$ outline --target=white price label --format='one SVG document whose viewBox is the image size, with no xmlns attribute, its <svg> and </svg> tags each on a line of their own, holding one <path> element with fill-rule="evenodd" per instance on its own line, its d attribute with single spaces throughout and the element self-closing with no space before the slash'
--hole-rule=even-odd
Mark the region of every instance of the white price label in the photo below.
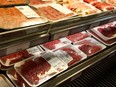
<svg viewBox="0 0 116 87">
<path fill-rule="evenodd" d="M 73 59 L 69 54 L 64 51 L 60 50 L 57 50 L 56 52 L 55 50 L 55 54 L 60 58 L 66 63 L 67 63 L 67 64 L 73 60 Z"/>
<path fill-rule="evenodd" d="M 62 13 L 64 14 L 68 14 L 72 13 L 72 11 L 68 9 L 67 8 L 62 6 L 63 5 L 55 4 L 51 4 L 50 6 Z"/>
<path fill-rule="evenodd" d="M 37 47 L 33 47 L 28 49 L 27 50 L 29 54 L 41 53 L 41 50 Z"/>
<path fill-rule="evenodd" d="M 8 48 L 6 54 L 14 53 L 15 52 L 25 49 L 29 48 L 30 42 L 29 42 L 27 43 L 26 43 L 14 46 L 10 48 Z"/>
<path fill-rule="evenodd" d="M 15 6 L 15 8 L 16 8 L 21 12 L 28 18 L 31 18 L 40 17 L 37 13 L 32 10 L 29 6 Z"/>
<path fill-rule="evenodd" d="M 50 53 L 46 53 L 48 54 L 44 55 L 44 59 L 53 67 L 57 70 L 61 69 L 60 68 L 65 66 L 65 65 L 62 61 L 52 54 Z"/>
</svg>

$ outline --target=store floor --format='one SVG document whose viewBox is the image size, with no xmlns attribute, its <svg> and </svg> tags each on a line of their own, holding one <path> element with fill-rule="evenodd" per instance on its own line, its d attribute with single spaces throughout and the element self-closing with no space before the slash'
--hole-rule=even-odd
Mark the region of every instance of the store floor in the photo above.
<svg viewBox="0 0 116 87">
<path fill-rule="evenodd" d="M 116 87 L 116 55 L 112 56 L 114 57 L 109 57 L 104 60 L 90 69 L 91 70 L 88 70 L 83 74 L 81 76 L 69 83 L 64 86 L 61 87 Z"/>
</svg>

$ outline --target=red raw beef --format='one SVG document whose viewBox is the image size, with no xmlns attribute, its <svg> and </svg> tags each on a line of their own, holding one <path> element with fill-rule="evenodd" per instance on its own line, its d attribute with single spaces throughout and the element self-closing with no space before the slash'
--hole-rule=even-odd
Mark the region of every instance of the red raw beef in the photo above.
<svg viewBox="0 0 116 87">
<path fill-rule="evenodd" d="M 112 26 L 105 28 L 98 28 L 98 31 L 103 34 L 103 35 L 107 37 L 112 37 L 115 33 L 116 35 L 116 27 L 110 27 Z"/>
<path fill-rule="evenodd" d="M 89 34 L 83 33 L 79 32 L 81 33 L 77 33 L 66 37 L 70 40 L 70 41 L 75 42 L 83 39 L 89 36 L 87 35 Z"/>
<path fill-rule="evenodd" d="M 79 46 L 79 49 L 89 56 L 94 54 L 98 52 L 102 49 L 102 47 L 90 42 L 91 41 L 85 40 L 81 42 Z"/>
<path fill-rule="evenodd" d="M 23 56 L 21 52 L 15 52 L 17 53 L 13 53 L 5 56 L 0 59 L 2 60 L 5 64 L 7 60 L 11 60 L 10 63 L 11 64 L 21 61 L 23 58 Z"/>
<path fill-rule="evenodd" d="M 57 20 L 67 17 L 75 15 L 72 13 L 68 14 L 64 14 L 50 6 L 45 6 L 47 7 L 39 7 L 38 10 L 49 19 L 52 20 Z"/>
<path fill-rule="evenodd" d="M 52 50 L 56 48 L 55 45 L 60 43 L 62 41 L 58 40 L 53 40 L 55 41 L 48 42 L 43 44 L 43 46 L 50 50 Z"/>
<path fill-rule="evenodd" d="M 27 50 L 23 50 L 21 51 L 22 53 L 24 58 L 28 58 L 32 56 L 32 54 L 29 54 Z"/>
<path fill-rule="evenodd" d="M 104 2 L 105 3 L 99 2 L 97 2 L 93 4 L 95 7 L 101 10 L 107 9 L 105 10 L 111 10 L 115 8 L 113 6 L 109 4 Z"/>
<path fill-rule="evenodd" d="M 44 1 L 40 0 L 30 0 L 30 3 L 28 4 L 33 5 L 44 4 L 52 2 L 52 0 L 48 0 Z"/>
<path fill-rule="evenodd" d="M 21 74 L 32 84 L 38 84 L 39 83 L 39 79 L 41 79 L 41 76 L 45 74 L 45 72 L 49 71 L 49 70 L 51 67 L 51 65 L 45 60 L 41 57 L 40 57 L 35 60 L 37 61 L 34 61 L 30 60 L 24 63 L 21 67 Z"/>
<path fill-rule="evenodd" d="M 69 66 L 80 60 L 81 60 L 82 57 L 75 51 L 73 49 L 69 48 L 62 48 L 60 49 L 68 53 L 73 59 L 72 61 L 68 63 Z"/>
</svg>

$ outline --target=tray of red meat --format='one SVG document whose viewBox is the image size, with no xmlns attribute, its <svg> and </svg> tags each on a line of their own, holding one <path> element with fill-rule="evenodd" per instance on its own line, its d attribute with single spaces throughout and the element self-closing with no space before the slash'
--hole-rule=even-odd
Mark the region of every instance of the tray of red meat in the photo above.
<svg viewBox="0 0 116 87">
<path fill-rule="evenodd" d="M 73 43 L 81 40 L 90 36 L 91 35 L 86 34 L 88 33 L 84 31 L 82 32 L 81 32 L 71 35 L 68 36 L 60 39 L 62 42 L 66 43 L 70 42 L 68 43 Z"/>
<path fill-rule="evenodd" d="M 53 3 L 53 0 L 29 0 L 29 5 L 34 6 L 38 5 L 47 4 Z"/>
<path fill-rule="evenodd" d="M 36 47 L 32 47 L 21 51 L 23 55 L 24 58 L 28 58 L 32 56 L 36 56 L 37 54 L 37 56 L 41 54 L 43 52 L 44 52 L 42 48 L 39 46 L 34 46 Z"/>
<path fill-rule="evenodd" d="M 0 0 L 0 6 L 10 6 L 23 5 L 28 4 L 30 2 L 27 0 Z"/>
<path fill-rule="evenodd" d="M 106 48 L 107 47 L 96 40 L 91 37 L 87 37 L 89 38 L 86 38 L 74 44 L 74 46 L 78 48 L 88 56 L 91 56 L 97 53 Z"/>
<path fill-rule="evenodd" d="M 101 13 L 101 11 L 93 6 L 89 4 L 84 2 L 79 1 L 77 2 L 68 4 L 64 4 L 64 6 L 76 13 L 77 13 L 77 15 L 82 16 L 86 17 L 85 16 L 93 15 Z"/>
<path fill-rule="evenodd" d="M 85 2 L 91 4 L 93 4 L 100 1 L 98 0 L 82 0 Z"/>
<path fill-rule="evenodd" d="M 43 54 L 44 58 L 39 56 L 40 57 L 33 57 L 33 59 L 31 59 L 25 60 L 15 64 L 15 69 L 22 78 L 31 86 L 38 86 L 43 83 L 57 74 L 58 74 L 58 72 L 64 69 L 67 69 L 66 65 L 67 64 L 65 64 L 57 58 L 52 55 L 44 54 L 44 56 Z M 62 67 L 65 66 L 66 68 Z"/>
<path fill-rule="evenodd" d="M 0 84 L 1 82 L 0 86 L 3 87 L 14 87 L 14 86 L 8 79 L 5 75 L 1 74 L 0 75 Z"/>
<path fill-rule="evenodd" d="M 92 5 L 99 9 L 103 11 L 113 10 L 115 8 L 113 6 L 105 2 L 97 2 Z"/>
<path fill-rule="evenodd" d="M 111 39 L 116 38 L 116 22 L 112 22 L 112 23 L 107 24 L 93 28 L 92 31 L 102 38 L 102 39 L 106 41 Z"/>
<path fill-rule="evenodd" d="M 54 51 L 55 55 L 56 55 L 66 63 L 69 65 L 67 66 L 70 66 L 86 58 L 87 58 L 86 54 L 83 53 L 83 52 L 71 45 L 67 45 L 67 46 L 57 49 L 59 50 Z"/>
<path fill-rule="evenodd" d="M 116 43 L 116 38 L 112 39 L 106 41 L 104 40 L 99 36 L 91 30 L 88 30 L 88 34 L 89 33 L 98 40 L 104 44 L 108 46 L 110 46 Z"/>
<path fill-rule="evenodd" d="M 0 28 L 3 29 L 7 30 L 20 28 L 23 27 L 29 26 L 33 25 L 40 24 L 47 22 L 47 19 L 42 16 L 37 10 L 33 9 L 28 6 L 14 6 L 16 7 L 1 8 L 0 9 Z"/>
<path fill-rule="evenodd" d="M 6 73 L 7 73 L 7 75 L 12 82 L 14 83 L 16 87 L 30 87 L 21 77 L 16 71 L 13 67 L 12 67 L 8 69 Z"/>
<path fill-rule="evenodd" d="M 52 50 L 57 49 L 63 46 L 65 46 L 65 44 L 60 40 L 55 40 L 50 42 L 44 43 L 41 45 L 39 45 L 47 51 L 48 50 Z"/>
<path fill-rule="evenodd" d="M 0 61 L 2 65 L 7 66 L 11 66 L 15 64 L 15 63 L 20 61 L 23 60 L 23 54 L 21 52 L 17 52 L 15 53 L 9 54 L 0 58 Z"/>
<path fill-rule="evenodd" d="M 11 67 L 12 66 L 5 66 L 0 63 L 0 70 L 5 71 Z"/>
<path fill-rule="evenodd" d="M 72 11 L 66 8 L 59 4 L 48 4 L 50 5 L 46 4 L 48 5 L 39 6 L 35 6 L 38 10 L 38 11 L 44 15 L 44 16 L 48 18 L 49 21 L 53 21 L 54 22 L 62 20 L 64 20 L 71 17 L 75 15 Z"/>
</svg>

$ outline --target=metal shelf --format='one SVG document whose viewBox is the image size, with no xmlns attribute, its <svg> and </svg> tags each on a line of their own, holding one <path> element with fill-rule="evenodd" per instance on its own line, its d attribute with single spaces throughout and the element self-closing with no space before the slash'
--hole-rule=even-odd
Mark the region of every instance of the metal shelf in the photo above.
<svg viewBox="0 0 116 87">
<path fill-rule="evenodd" d="M 69 69 L 58 75 L 45 83 L 38 87 L 56 87 L 67 80 L 73 77 L 81 72 L 94 64 L 103 59 L 109 55 L 115 52 L 116 52 L 116 45 L 114 45 L 110 47 L 95 55 L 93 57 L 87 58 L 88 59 L 84 61 L 75 65 Z"/>
</svg>

